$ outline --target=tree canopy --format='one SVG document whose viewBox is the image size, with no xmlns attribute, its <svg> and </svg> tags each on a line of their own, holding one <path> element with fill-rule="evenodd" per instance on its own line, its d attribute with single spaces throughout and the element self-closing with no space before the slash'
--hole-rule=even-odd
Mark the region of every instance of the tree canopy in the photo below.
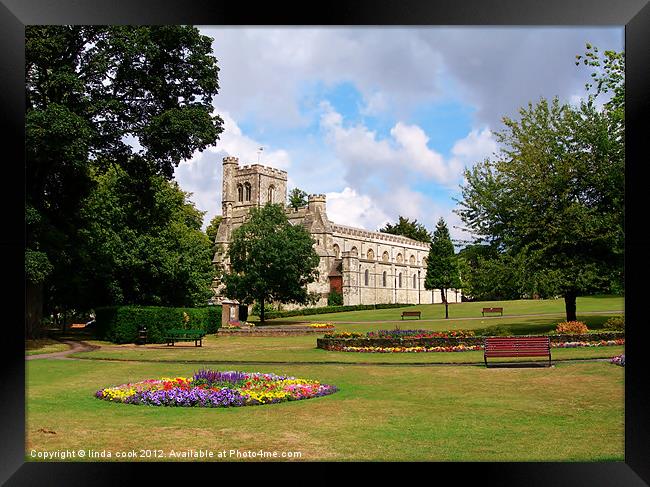
<svg viewBox="0 0 650 487">
<path fill-rule="evenodd" d="M 465 172 L 466 185 L 462 189 L 462 200 L 457 213 L 473 233 L 499 250 L 526 261 L 530 275 L 546 289 L 566 298 L 567 320 L 575 320 L 575 299 L 578 295 L 609 289 L 613 281 L 622 281 L 623 241 L 624 135 L 620 116 L 616 110 L 598 110 L 591 99 L 576 106 L 562 104 L 556 99 L 551 100 L 541 99 L 538 103 L 521 109 L 519 120 L 504 118 L 505 129 L 495 134 L 502 149 L 491 159 L 487 159 Z"/>
<path fill-rule="evenodd" d="M 224 294 L 245 304 L 259 303 L 261 312 L 260 320 L 264 322 L 264 303 L 274 301 L 303 304 L 309 302 L 310 298 L 306 286 L 317 279 L 317 269 L 320 259 L 313 247 L 314 240 L 303 226 L 290 224 L 282 206 L 277 204 L 268 204 L 260 208 L 252 208 L 249 219 L 233 232 L 231 243 L 227 251 L 231 269 L 222 276 L 222 282 L 225 286 Z"/>
<path fill-rule="evenodd" d="M 417 218 L 412 221 L 407 218 L 403 217 L 400 215 L 396 224 L 387 223 L 384 227 L 379 229 L 380 232 L 404 236 L 419 241 L 430 243 L 432 237 L 431 235 L 423 224 L 417 222 Z"/>
<path fill-rule="evenodd" d="M 295 209 L 308 205 L 308 194 L 304 191 L 296 187 L 292 189 L 289 193 L 288 198 L 289 202 L 289 206 Z"/>
<path fill-rule="evenodd" d="M 212 246 L 207 236 L 201 229 L 204 213 L 197 209 L 175 182 L 169 182 L 160 176 L 154 176 L 151 181 L 154 203 L 148 207 L 141 204 L 138 185 L 132 181 L 126 171 L 117 166 L 97 177 L 97 187 L 84 203 L 81 212 L 84 224 L 80 231 L 82 264 L 76 276 L 72 276 L 79 293 L 78 299 L 83 297 L 89 307 L 117 304 L 140 304 L 172 306 L 195 306 L 205 304 L 212 294 L 211 285 L 214 275 L 212 261 Z"/>
<path fill-rule="evenodd" d="M 215 215 L 210 221 L 206 229 L 206 233 L 211 243 L 214 243 L 217 233 L 220 224 L 223 218 L 222 215 Z"/>
<path fill-rule="evenodd" d="M 186 26 L 25 26 L 26 128 L 26 269 L 29 332 L 40 318 L 41 303 L 66 307 L 79 306 L 73 276 L 79 271 L 82 257 L 79 253 L 82 243 L 80 235 L 85 220 L 81 216 L 82 202 L 94 191 L 99 177 L 115 165 L 123 168 L 139 191 L 142 206 L 152 207 L 156 193 L 150 180 L 158 175 L 169 180 L 179 162 L 215 143 L 222 129 L 223 120 L 213 113 L 212 98 L 219 91 L 217 61 L 212 55 L 212 39 L 201 35 L 197 28 Z"/>
</svg>

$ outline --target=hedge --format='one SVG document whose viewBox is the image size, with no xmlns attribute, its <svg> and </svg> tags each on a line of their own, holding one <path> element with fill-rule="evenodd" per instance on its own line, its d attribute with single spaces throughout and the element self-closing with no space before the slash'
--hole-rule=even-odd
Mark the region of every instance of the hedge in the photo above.
<svg viewBox="0 0 650 487">
<path fill-rule="evenodd" d="M 193 308 L 160 307 L 148 306 L 113 306 L 96 309 L 96 327 L 99 338 L 115 343 L 134 343 L 138 338 L 139 328 L 145 325 L 147 329 L 147 343 L 164 343 L 168 329 L 201 329 L 209 333 L 216 333 L 221 324 L 221 306 L 209 306 Z M 183 321 L 183 312 L 187 313 L 189 321 L 186 325 Z"/>
<path fill-rule="evenodd" d="M 330 306 L 315 308 L 306 308 L 283 311 L 274 311 L 265 313 L 265 319 L 285 318 L 285 317 L 310 315 L 342 312 L 378 309 L 400 308 L 404 307 L 415 306 L 414 304 L 398 303 L 385 303 L 387 304 L 365 305 Z"/>
</svg>

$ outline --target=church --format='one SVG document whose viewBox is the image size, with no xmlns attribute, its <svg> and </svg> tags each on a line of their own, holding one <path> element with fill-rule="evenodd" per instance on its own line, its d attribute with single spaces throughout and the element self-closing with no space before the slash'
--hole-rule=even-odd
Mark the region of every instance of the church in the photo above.
<svg viewBox="0 0 650 487">
<path fill-rule="evenodd" d="M 237 157 L 223 157 L 222 218 L 215 241 L 218 250 L 212 262 L 228 267 L 226 254 L 233 231 L 241 225 L 252 207 L 261 207 L 268 203 L 283 204 L 290 223 L 303 225 L 314 239 L 314 247 L 320 258 L 318 269 L 318 280 L 308 285 L 308 291 L 318 296 L 317 307 L 326 306 L 330 292 L 335 291 L 343 295 L 343 305 L 396 303 L 429 304 L 442 302 L 440 290 L 428 290 L 424 288 L 429 244 L 400 236 L 337 224 L 328 219 L 326 209 L 326 197 L 322 194 L 308 195 L 308 205 L 297 209 L 287 207 L 287 172 L 257 164 L 240 166 Z M 461 302 L 461 290 L 451 289 L 447 293 L 448 302 Z M 220 295 L 219 283 L 215 283 L 216 303 L 226 298 Z"/>
</svg>

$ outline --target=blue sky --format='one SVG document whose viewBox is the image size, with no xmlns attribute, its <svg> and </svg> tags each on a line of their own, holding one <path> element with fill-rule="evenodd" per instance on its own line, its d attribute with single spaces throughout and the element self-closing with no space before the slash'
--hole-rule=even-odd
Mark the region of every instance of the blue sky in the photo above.
<svg viewBox="0 0 650 487">
<path fill-rule="evenodd" d="M 585 95 L 584 85 L 590 73 L 583 66 L 575 66 L 575 55 L 584 53 L 587 41 L 603 50 L 623 51 L 624 27 L 530 28 L 517 27 L 413 28 L 227 28 L 202 26 L 202 33 L 213 38 L 213 50 L 219 66 L 220 93 L 214 98 L 215 111 L 225 119 L 225 129 L 216 145 L 180 164 L 174 176 L 184 190 L 193 193 L 192 201 L 206 213 L 205 222 L 221 212 L 221 160 L 226 155 L 239 157 L 241 164 L 260 163 L 288 171 L 289 188 L 298 187 L 310 193 L 326 193 L 328 217 L 335 222 L 375 230 L 401 216 L 416 219 L 432 230 L 440 216 L 448 222 L 453 238 L 468 238 L 454 212 L 464 169 L 492 155 L 498 148 L 493 132 L 500 130 L 502 116 L 516 116 L 518 108 L 543 97 L 559 97 L 563 102 L 576 103 Z"/>
</svg>

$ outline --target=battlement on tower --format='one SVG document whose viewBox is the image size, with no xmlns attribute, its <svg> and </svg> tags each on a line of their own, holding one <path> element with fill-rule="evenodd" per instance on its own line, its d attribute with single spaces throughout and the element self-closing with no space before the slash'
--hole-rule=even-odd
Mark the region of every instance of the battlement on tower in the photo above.
<svg viewBox="0 0 650 487">
<path fill-rule="evenodd" d="M 287 173 L 286 171 L 258 164 L 252 164 L 248 165 L 245 165 L 239 168 L 236 175 L 242 176 L 246 176 L 256 174 L 260 174 L 278 179 L 287 180 Z"/>
</svg>

